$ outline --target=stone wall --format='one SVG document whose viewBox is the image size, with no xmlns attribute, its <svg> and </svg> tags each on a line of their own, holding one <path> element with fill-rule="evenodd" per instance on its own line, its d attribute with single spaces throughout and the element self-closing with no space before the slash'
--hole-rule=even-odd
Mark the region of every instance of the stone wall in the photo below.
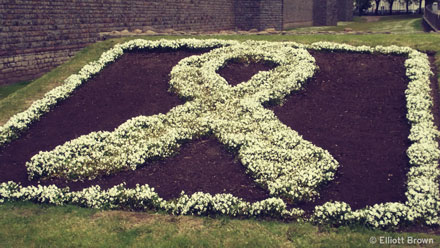
<svg viewBox="0 0 440 248">
<path fill-rule="evenodd" d="M 234 5 L 235 17 L 235 27 L 240 30 L 243 30 L 258 29 L 259 22 L 260 18 L 260 0 L 241 0 L 239 1 L 235 1 Z"/>
<path fill-rule="evenodd" d="M 284 0 L 283 15 L 283 28 L 286 29 L 297 27 L 306 26 L 313 26 L 313 1 L 295 0 Z"/>
<path fill-rule="evenodd" d="M 282 17 L 283 0 L 235 0 L 235 17 L 236 22 L 235 23 L 236 29 L 243 30 L 247 30 L 254 29 L 263 30 L 269 28 L 274 28 L 278 30 L 282 30 L 283 16 Z"/>
<path fill-rule="evenodd" d="M 313 25 L 316 26 L 330 26 L 337 25 L 338 17 L 338 10 L 337 1 L 339 0 L 314 0 L 313 15 Z"/>
<path fill-rule="evenodd" d="M 343 20 L 347 21 L 352 19 L 352 7 L 353 3 L 352 0 L 313 0 L 309 1 L 299 0 L 284 0 L 283 13 L 283 28 L 285 29 L 303 26 L 328 26 L 337 25 L 337 20 Z"/>
<path fill-rule="evenodd" d="M 160 30 L 169 29 L 191 31 L 247 30 L 254 29 L 263 30 L 269 28 L 280 30 L 297 25 L 335 25 L 337 20 L 336 1 L 352 1 L 350 0 L 216 0 L 0 0 L 0 84 L 12 83 L 35 78 L 68 60 L 79 50 L 89 44 L 96 42 L 99 38 L 99 33 L 104 32 L 140 29 L 142 30 L 154 28 Z"/>
<path fill-rule="evenodd" d="M 75 52 L 89 44 L 97 41 L 99 32 L 129 29 L 141 29 L 147 26 L 159 29 L 214 31 L 235 28 L 234 0 L 91 0 L 0 0 L 0 84 L 12 83 L 17 81 L 30 79 L 46 72 L 69 59 Z"/>
<path fill-rule="evenodd" d="M 282 30 L 283 28 L 283 0 L 261 0 L 260 5 L 260 15 L 258 28 L 261 29 L 274 28 L 278 30 Z"/>
<path fill-rule="evenodd" d="M 338 17 L 338 21 L 352 21 L 353 19 L 353 0 L 338 0 L 337 3 Z"/>
</svg>

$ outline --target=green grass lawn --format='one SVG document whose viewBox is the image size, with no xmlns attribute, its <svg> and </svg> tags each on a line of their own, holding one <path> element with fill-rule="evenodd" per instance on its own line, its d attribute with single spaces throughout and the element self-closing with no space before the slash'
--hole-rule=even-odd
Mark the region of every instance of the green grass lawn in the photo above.
<svg viewBox="0 0 440 248">
<path fill-rule="evenodd" d="M 337 26 L 306 27 L 302 28 L 295 28 L 290 31 L 306 32 L 321 31 L 343 31 L 348 28 L 354 31 L 373 32 L 381 32 L 404 33 L 412 33 L 423 32 L 422 21 L 422 15 L 395 15 L 393 16 L 382 16 L 354 17 L 354 20 L 350 22 L 338 22 Z M 380 19 L 378 21 L 372 19 Z"/>
<path fill-rule="evenodd" d="M 335 228 L 314 226 L 308 223 L 284 223 L 279 221 L 259 220 L 241 220 L 224 217 L 213 218 L 207 217 L 179 216 L 172 216 L 164 214 L 115 211 L 103 211 L 92 209 L 86 209 L 73 206 L 56 207 L 23 202 L 21 203 L 7 203 L 0 206 L 0 247 L 235 247 L 239 248 L 246 247 L 377 247 L 381 237 L 400 238 L 406 240 L 410 237 L 419 239 L 426 238 L 433 243 L 425 247 L 437 247 L 440 242 L 440 236 L 423 233 L 395 233 L 366 229 L 360 226 Z M 376 244 L 369 243 L 372 236 L 378 240 Z M 413 247 L 408 244 L 401 247 Z"/>
<path fill-rule="evenodd" d="M 370 230 L 360 226 L 333 228 L 318 227 L 307 223 L 286 223 L 278 221 L 256 220 L 241 220 L 223 217 L 217 218 L 183 216 L 177 217 L 159 213 L 137 213 L 118 211 L 101 211 L 70 206 L 58 207 L 28 203 L 17 202 L 0 205 L 0 247 L 378 247 L 369 243 L 370 238 L 375 237 L 380 243 L 380 237 L 397 237 L 432 238 L 435 243 L 427 247 L 439 247 L 440 237 L 430 233 L 405 233 Z M 254 35 L 196 36 L 202 39 L 211 38 L 245 40 L 293 41 L 304 43 L 310 43 L 318 41 L 328 41 L 360 45 L 388 45 L 409 46 L 422 51 L 431 51 L 436 53 L 436 67 L 440 70 L 440 34 L 412 32 L 420 27 L 419 23 L 420 19 L 391 17 L 373 25 L 357 19 L 352 23 L 347 23 L 329 28 L 337 29 L 341 27 L 358 27 L 362 30 L 392 29 L 395 21 L 404 26 L 398 30 L 406 29 L 413 30 L 406 33 L 392 34 L 340 35 L 321 34 L 317 35 Z M 91 45 L 81 51 L 71 60 L 30 83 L 24 83 L 0 88 L 0 124 L 4 123 L 13 115 L 26 109 L 34 101 L 40 98 L 48 91 L 61 84 L 64 79 L 91 61 L 98 59 L 101 53 L 119 43 L 135 38 L 126 37 L 108 40 Z M 167 36 L 168 39 L 184 38 L 184 36 Z M 159 39 L 164 37 L 141 37 L 147 39 Z"/>
<path fill-rule="evenodd" d="M 22 81 L 24 82 L 19 82 L 14 84 L 8 85 L 4 85 L 0 86 L 0 100 L 4 99 L 5 98 L 9 95 L 20 89 L 25 87 L 26 86 L 32 82 L 30 81 Z"/>
</svg>

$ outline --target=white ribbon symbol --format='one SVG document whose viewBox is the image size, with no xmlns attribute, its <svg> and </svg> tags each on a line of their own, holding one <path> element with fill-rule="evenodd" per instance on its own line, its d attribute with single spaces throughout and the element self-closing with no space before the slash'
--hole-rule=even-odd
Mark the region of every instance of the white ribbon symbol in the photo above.
<svg viewBox="0 0 440 248">
<path fill-rule="evenodd" d="M 152 159 L 167 157 L 175 153 L 182 142 L 211 134 L 236 153 L 243 165 L 256 182 L 267 188 L 271 195 L 285 196 L 294 201 L 311 199 L 318 194 L 317 187 L 324 182 L 332 180 L 338 163 L 328 152 L 303 139 L 299 134 L 280 122 L 273 112 L 264 108 L 263 103 L 272 102 L 278 103 L 291 92 L 300 90 L 303 83 L 314 74 L 316 68 L 313 57 L 304 49 L 293 48 L 290 44 L 275 43 L 274 44 L 251 41 L 215 49 L 202 55 L 189 57 L 182 60 L 171 71 L 171 90 L 188 101 L 184 104 L 173 108 L 168 113 L 151 116 L 140 116 L 127 121 L 112 132 L 94 132 L 65 143 L 48 152 L 41 152 L 33 157 L 27 164 L 30 178 L 41 177 L 62 177 L 72 180 L 81 180 L 95 177 L 101 174 L 110 174 L 128 167 L 134 169 Z M 215 72 L 230 59 L 266 61 L 279 65 L 272 70 L 259 72 L 249 80 L 234 87 L 228 84 L 226 80 Z"/>
</svg>

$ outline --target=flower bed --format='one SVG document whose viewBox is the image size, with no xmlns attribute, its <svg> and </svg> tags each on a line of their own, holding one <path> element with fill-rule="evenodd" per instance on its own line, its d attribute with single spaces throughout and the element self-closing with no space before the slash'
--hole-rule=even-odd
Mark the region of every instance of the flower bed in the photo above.
<svg viewBox="0 0 440 248">
<path fill-rule="evenodd" d="M 375 53 L 373 52 L 400 54 L 408 56 L 406 63 L 407 74 L 411 81 L 407 89 L 408 119 L 412 125 L 410 139 L 414 143 L 407 151 L 412 166 L 408 176 L 407 204 L 394 203 L 378 205 L 353 212 L 345 203 L 328 203 L 316 208 L 313 220 L 317 222 L 343 223 L 356 221 L 375 226 L 385 226 L 421 220 L 429 224 L 438 224 L 439 195 L 438 190 L 438 171 L 436 167 L 439 153 L 436 141 L 438 132 L 432 120 L 429 80 L 429 65 L 426 56 L 409 48 L 387 47 L 358 47 L 329 43 L 315 43 L 309 46 L 291 43 L 201 41 L 187 40 L 172 42 L 167 41 L 151 42 L 137 40 L 117 46 L 114 51 L 107 52 L 99 61 L 85 67 L 78 76 L 70 76 L 66 85 L 74 78 L 81 78 L 79 84 L 101 69 L 106 64 L 120 56 L 124 49 L 164 47 L 177 48 L 182 46 L 195 47 L 221 47 L 203 55 L 191 57 L 183 60 L 173 69 L 170 83 L 173 91 L 190 101 L 173 109 L 165 115 L 132 118 L 112 132 L 96 132 L 71 141 L 49 152 L 43 152 L 33 157 L 28 166 L 30 177 L 62 177 L 72 180 L 91 178 L 101 174 L 110 173 L 129 167 L 134 169 L 151 157 L 165 157 L 175 152 L 182 141 L 212 133 L 223 143 L 237 152 L 242 163 L 253 177 L 275 197 L 285 197 L 294 200 L 311 200 L 318 195 L 319 185 L 332 179 L 338 164 L 328 152 L 304 140 L 294 131 L 282 124 L 271 111 L 264 109 L 261 104 L 270 101 L 279 101 L 292 91 L 300 90 L 301 86 L 315 72 L 314 60 L 303 48 Z M 200 193 L 189 196 L 182 195 L 176 202 L 166 202 L 154 195 L 148 186 L 137 187 L 135 191 L 118 186 L 106 191 L 94 187 L 78 192 L 68 192 L 52 187 L 21 187 L 11 183 L 3 183 L 0 192 L 4 199 L 23 199 L 61 203 L 68 202 L 97 207 L 130 207 L 134 204 L 163 209 L 178 214 L 224 213 L 234 215 L 254 215 L 259 213 L 269 215 L 298 215 L 302 211 L 295 209 L 287 211 L 284 202 L 279 198 L 274 198 L 257 203 L 250 204 L 228 195 L 212 195 Z M 226 61 L 234 58 L 249 59 L 259 61 L 270 61 L 280 66 L 268 72 L 260 72 L 247 82 L 231 88 L 216 72 Z M 54 104 L 51 99 L 62 99 L 55 91 L 48 93 L 47 104 L 30 108 L 27 120 L 13 124 L 20 116 L 10 120 L 2 129 L 4 143 L 19 134 L 18 130 L 26 128 L 25 122 L 30 123 L 49 110 Z"/>
<path fill-rule="evenodd" d="M 121 125 L 113 132 L 94 132 L 71 141 L 48 152 L 40 152 L 27 163 L 29 178 L 42 177 L 61 177 L 70 180 L 91 179 L 101 174 L 110 174 L 129 167 L 133 170 L 153 157 L 167 157 L 175 153 L 181 142 L 212 133 L 224 144 L 233 150 L 238 150 L 238 155 L 242 163 L 259 184 L 268 189 L 272 195 L 286 196 L 295 201 L 311 199 L 318 194 L 317 189 L 319 185 L 332 179 L 337 163 L 328 152 L 321 149 L 304 140 L 295 132 L 280 122 L 272 112 L 263 108 L 262 103 L 269 101 L 279 101 L 292 91 L 300 89 L 303 82 L 314 74 L 314 60 L 306 50 L 292 48 L 288 46 L 268 43 L 260 44 L 251 42 L 217 49 L 200 56 L 193 56 L 182 60 L 171 72 L 171 90 L 190 101 L 173 109 L 165 115 L 145 116 L 137 117 Z M 215 72 L 229 60 L 235 58 L 269 61 L 280 66 L 268 72 L 260 72 L 247 82 L 233 88 Z M 249 49 L 256 46 L 260 49 Z"/>
</svg>

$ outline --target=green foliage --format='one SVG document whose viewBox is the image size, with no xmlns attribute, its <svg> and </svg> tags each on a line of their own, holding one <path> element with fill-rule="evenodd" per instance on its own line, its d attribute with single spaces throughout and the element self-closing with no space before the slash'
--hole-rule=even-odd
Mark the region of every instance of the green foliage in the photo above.
<svg viewBox="0 0 440 248">
<path fill-rule="evenodd" d="M 355 5 L 356 9 L 359 14 L 359 15 L 363 15 L 363 14 L 367 9 L 371 7 L 371 0 L 355 0 Z"/>
<path fill-rule="evenodd" d="M 389 5 L 389 14 L 392 14 L 392 8 L 395 1 L 396 0 L 386 0 L 386 1 Z"/>
</svg>

